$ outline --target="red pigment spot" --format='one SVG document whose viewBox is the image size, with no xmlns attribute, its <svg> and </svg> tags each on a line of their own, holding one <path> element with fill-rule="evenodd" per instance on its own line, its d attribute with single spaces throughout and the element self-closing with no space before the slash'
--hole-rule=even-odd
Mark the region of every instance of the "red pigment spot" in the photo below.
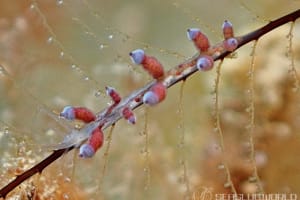
<svg viewBox="0 0 300 200">
<path fill-rule="evenodd" d="M 199 32 L 193 40 L 195 45 L 201 52 L 205 52 L 209 49 L 210 45 L 209 41 L 206 35 L 200 32 Z"/>
<path fill-rule="evenodd" d="M 118 104 L 121 100 L 121 96 L 117 93 L 115 89 L 111 87 L 106 87 L 107 92 L 109 96 L 110 96 L 114 103 L 114 104 Z"/>
<path fill-rule="evenodd" d="M 90 137 L 88 142 L 94 150 L 95 153 L 103 144 L 104 138 L 102 130 L 100 128 L 96 128 L 92 133 L 91 137 Z"/>
<path fill-rule="evenodd" d="M 159 98 L 159 102 L 160 102 L 165 99 L 166 95 L 166 88 L 162 83 L 158 83 L 154 85 L 151 89 L 151 91 L 155 93 L 158 97 Z"/>
<path fill-rule="evenodd" d="M 122 112 L 123 117 L 130 122 L 130 123 L 135 124 L 135 120 L 134 113 L 127 107 L 125 107 Z"/>
<path fill-rule="evenodd" d="M 164 75 L 164 71 L 163 67 L 159 61 L 156 58 L 148 56 L 145 55 L 145 57 L 142 63 L 142 64 L 144 68 L 154 79 L 158 79 L 163 77 Z"/>
<path fill-rule="evenodd" d="M 81 120 L 86 123 L 93 121 L 97 118 L 96 117 L 94 113 L 88 109 L 84 107 L 76 107 L 78 108 L 74 108 L 75 118 Z"/>
<path fill-rule="evenodd" d="M 133 100 L 136 102 L 140 102 L 141 101 L 141 97 L 137 97 Z"/>
</svg>

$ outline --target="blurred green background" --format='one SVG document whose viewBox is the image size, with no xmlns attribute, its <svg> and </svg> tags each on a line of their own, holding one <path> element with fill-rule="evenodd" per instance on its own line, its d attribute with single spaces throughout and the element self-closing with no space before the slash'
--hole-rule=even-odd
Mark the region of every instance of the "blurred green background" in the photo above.
<svg viewBox="0 0 300 200">
<path fill-rule="evenodd" d="M 132 0 L 120 1 L 81 1 L 77 0 L 39 1 L 35 4 L 30 1 L 15 1 L 1 0 L 0 5 L 0 63 L 9 73 L 0 75 L 0 133 L 1 177 L 0 186 L 5 185 L 10 178 L 36 163 L 50 153 L 49 146 L 58 143 L 68 131 L 67 125 L 75 125 L 51 116 L 59 113 L 65 105 L 85 106 L 97 112 L 106 107 L 110 100 L 104 93 L 104 87 L 108 85 L 114 87 L 124 96 L 144 85 L 152 79 L 138 66 L 132 65 L 128 53 L 136 48 L 143 48 L 147 54 L 155 56 L 168 70 L 196 53 L 194 46 L 186 37 L 186 29 L 197 26 L 208 35 L 212 44 L 222 41 L 221 26 L 225 18 L 233 23 L 236 35 L 245 34 L 276 18 L 295 10 L 300 7 L 300 2 L 295 0 L 265 1 L 136 1 Z M 233 181 L 239 193 L 250 193 L 255 191 L 255 183 L 251 182 L 253 167 L 249 161 L 249 136 L 246 128 L 249 123 L 249 114 L 247 110 L 251 102 L 247 92 L 250 88 L 248 75 L 250 64 L 251 44 L 239 49 L 234 59 L 226 59 L 223 66 L 220 90 L 220 114 L 225 144 L 225 155 L 220 155 L 219 138 L 214 129 L 215 125 L 212 92 L 214 87 L 215 71 L 194 75 L 187 80 L 184 86 L 182 102 L 180 99 L 180 83 L 169 89 L 167 99 L 158 106 L 149 108 L 142 107 L 135 111 L 138 121 L 134 127 L 121 119 L 114 129 L 104 178 L 102 174 L 104 162 L 103 156 L 108 140 L 94 158 L 84 160 L 77 158 L 76 152 L 69 153 L 30 182 L 31 186 L 26 185 L 18 189 L 13 195 L 24 195 L 28 189 L 34 186 L 40 199 L 182 199 L 186 193 L 186 183 L 183 179 L 183 160 L 186 164 L 190 198 L 198 199 L 204 188 L 212 188 L 213 193 L 225 193 L 231 191 L 225 188 L 226 178 L 222 165 L 222 159 L 227 160 Z M 300 171 L 299 167 L 300 155 L 297 149 L 299 142 L 299 94 L 292 91 L 295 81 L 290 70 L 290 60 L 287 55 L 289 25 L 285 25 L 262 38 L 257 45 L 255 71 L 255 130 L 253 135 L 255 144 L 257 168 L 266 193 L 295 193 L 300 195 Z M 295 65 L 299 70 L 300 48 L 299 23 L 295 23 L 293 50 L 295 58 Z M 145 137 L 142 133 L 146 122 L 148 128 L 150 157 L 147 161 L 145 155 Z M 180 144 L 184 129 L 185 140 L 182 148 Z M 181 103 L 184 114 L 179 113 Z M 148 174 L 151 179 L 147 186 Z"/>
</svg>

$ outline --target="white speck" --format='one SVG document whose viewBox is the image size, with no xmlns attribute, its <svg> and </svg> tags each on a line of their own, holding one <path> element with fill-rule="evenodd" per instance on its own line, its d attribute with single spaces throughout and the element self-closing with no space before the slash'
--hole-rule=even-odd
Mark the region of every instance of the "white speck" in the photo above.
<svg viewBox="0 0 300 200">
<path fill-rule="evenodd" d="M 34 9 L 35 7 L 34 3 L 33 5 L 32 3 L 30 6 L 30 9 Z"/>
<path fill-rule="evenodd" d="M 95 93 L 95 97 L 99 97 L 101 94 L 101 92 L 100 91 L 96 91 Z"/>
<path fill-rule="evenodd" d="M 104 47 L 103 43 L 102 45 L 101 43 L 99 46 L 100 49 L 103 49 Z"/>
<path fill-rule="evenodd" d="M 60 55 L 61 58 L 64 57 L 64 52 L 62 51 L 61 50 Z"/>
<path fill-rule="evenodd" d="M 113 39 L 113 35 L 112 34 L 108 36 L 109 39 Z"/>
<path fill-rule="evenodd" d="M 219 166 L 218 164 L 218 169 L 220 169 L 221 170 L 225 168 L 224 164 L 220 164 Z"/>
<path fill-rule="evenodd" d="M 74 65 L 73 63 L 71 66 L 72 69 L 75 69 L 76 67 L 75 63 Z"/>
<path fill-rule="evenodd" d="M 8 135 L 9 133 L 9 128 L 7 127 L 5 127 L 4 132 L 5 135 Z"/>
<path fill-rule="evenodd" d="M 51 35 L 47 40 L 48 45 L 49 44 L 53 42 L 53 37 Z"/>
<path fill-rule="evenodd" d="M 223 186 L 225 187 L 223 188 L 228 188 L 232 185 L 231 184 L 230 182 L 226 182 L 226 184 L 225 182 Z"/>
<path fill-rule="evenodd" d="M 63 194 L 63 198 L 65 199 L 69 199 L 69 195 L 67 194 Z"/>
<path fill-rule="evenodd" d="M 260 168 L 266 166 L 268 162 L 268 157 L 266 153 L 262 151 L 258 151 L 257 153 L 256 151 L 255 159 L 257 167 Z"/>
<path fill-rule="evenodd" d="M 53 136 L 55 133 L 56 132 L 52 129 L 50 129 L 46 131 L 46 135 L 49 136 Z"/>
<path fill-rule="evenodd" d="M 63 180 L 66 182 L 71 182 L 71 179 L 68 177 L 67 177 Z"/>
<path fill-rule="evenodd" d="M 58 6 L 62 5 L 63 4 L 63 0 L 57 0 L 56 3 Z"/>
</svg>

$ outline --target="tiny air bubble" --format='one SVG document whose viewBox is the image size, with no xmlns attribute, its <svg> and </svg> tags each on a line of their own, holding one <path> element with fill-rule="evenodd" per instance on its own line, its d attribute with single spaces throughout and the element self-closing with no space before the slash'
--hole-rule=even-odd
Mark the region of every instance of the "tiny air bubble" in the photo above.
<svg viewBox="0 0 300 200">
<path fill-rule="evenodd" d="M 101 50 L 105 47 L 104 44 L 100 44 L 99 47 Z"/>
<path fill-rule="evenodd" d="M 100 97 L 101 93 L 100 91 L 96 91 L 95 93 L 95 97 Z"/>
<path fill-rule="evenodd" d="M 62 5 L 63 4 L 63 0 L 57 0 L 56 3 L 58 6 Z"/>
<path fill-rule="evenodd" d="M 69 199 L 69 195 L 67 194 L 63 194 L 63 198 L 65 199 Z"/>
<path fill-rule="evenodd" d="M 218 164 L 218 169 L 220 169 L 221 170 L 225 168 L 224 164 L 220 164 L 219 166 Z"/>
<path fill-rule="evenodd" d="M 253 183 L 254 182 L 258 181 L 257 180 L 257 177 L 253 176 L 252 176 L 250 177 L 249 177 L 248 181 Z"/>
<path fill-rule="evenodd" d="M 81 127 L 81 125 L 79 124 L 75 124 L 75 129 L 78 129 L 78 131 Z"/>
<path fill-rule="evenodd" d="M 49 44 L 53 42 L 53 37 L 50 36 L 47 40 L 48 45 Z"/>
<path fill-rule="evenodd" d="M 4 133 L 5 135 L 9 134 L 9 128 L 7 127 L 4 128 Z"/>
<path fill-rule="evenodd" d="M 30 6 L 30 9 L 34 9 L 35 7 L 34 3 L 33 5 L 32 3 Z"/>
<path fill-rule="evenodd" d="M 230 182 L 226 182 L 223 186 L 225 187 L 223 188 L 228 188 L 232 185 L 231 184 Z"/>
<path fill-rule="evenodd" d="M 70 183 L 71 181 L 72 180 L 68 177 L 67 177 L 63 180 L 66 182 Z"/>
<path fill-rule="evenodd" d="M 109 39 L 113 39 L 113 35 L 109 35 L 108 37 Z"/>
</svg>

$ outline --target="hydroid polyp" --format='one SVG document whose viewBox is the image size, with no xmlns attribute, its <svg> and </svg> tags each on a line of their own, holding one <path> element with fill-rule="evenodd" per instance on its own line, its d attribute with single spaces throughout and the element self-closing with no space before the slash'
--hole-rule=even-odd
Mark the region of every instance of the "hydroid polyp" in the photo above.
<svg viewBox="0 0 300 200">
<path fill-rule="evenodd" d="M 234 34 L 233 25 L 227 20 L 225 20 L 222 26 L 223 34 L 225 41 L 224 39 L 223 45 L 226 50 L 231 52 L 235 50 L 237 48 L 238 44 L 238 42 L 236 38 L 234 38 Z"/>
<path fill-rule="evenodd" d="M 197 28 L 191 28 L 187 30 L 187 35 L 188 39 L 193 41 L 197 49 L 201 52 L 207 52 L 210 47 L 210 43 L 207 36 L 203 33 Z"/>
<path fill-rule="evenodd" d="M 121 100 L 121 96 L 119 95 L 115 89 L 115 88 L 107 86 L 105 87 L 107 95 L 111 97 L 111 98 L 114 103 L 114 104 L 118 104 Z"/>
<path fill-rule="evenodd" d="M 88 141 L 88 143 L 84 144 L 80 147 L 79 154 L 80 157 L 84 158 L 88 158 L 93 156 L 99 148 L 103 145 L 104 137 L 103 133 L 101 129 L 102 128 L 97 127 L 92 133 Z"/>
<path fill-rule="evenodd" d="M 200 57 L 197 61 L 196 65 L 198 70 L 203 71 L 207 71 L 212 69 L 214 64 L 214 61 L 212 57 L 207 55 L 203 55 L 205 56 Z"/>
<path fill-rule="evenodd" d="M 97 118 L 96 117 L 94 113 L 88 109 L 84 107 L 80 107 L 66 106 L 65 108 L 64 106 L 62 113 L 61 111 L 60 116 L 66 118 L 64 119 L 73 120 L 75 119 L 80 120 L 86 123 L 93 121 Z"/>
<path fill-rule="evenodd" d="M 154 57 L 146 55 L 144 51 L 141 49 L 137 49 L 135 50 L 130 52 L 129 54 L 134 64 L 141 64 L 146 71 L 155 79 L 162 79 L 164 76 L 164 70 L 162 64 Z"/>
<path fill-rule="evenodd" d="M 126 107 L 122 110 L 122 116 L 129 122 L 127 123 L 134 124 L 136 123 L 136 118 L 134 114 L 130 108 Z"/>
<path fill-rule="evenodd" d="M 144 94 L 143 98 L 143 102 L 148 105 L 152 106 L 157 104 L 164 100 L 165 99 L 167 90 L 165 85 L 162 83 L 157 83 L 151 87 L 149 91 Z"/>
<path fill-rule="evenodd" d="M 225 20 L 222 26 L 223 34 L 225 40 L 229 39 L 230 38 L 234 37 L 233 25 L 227 20 Z"/>
</svg>

